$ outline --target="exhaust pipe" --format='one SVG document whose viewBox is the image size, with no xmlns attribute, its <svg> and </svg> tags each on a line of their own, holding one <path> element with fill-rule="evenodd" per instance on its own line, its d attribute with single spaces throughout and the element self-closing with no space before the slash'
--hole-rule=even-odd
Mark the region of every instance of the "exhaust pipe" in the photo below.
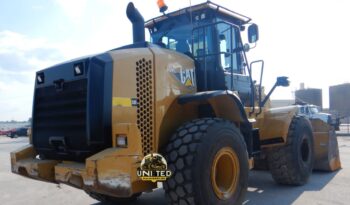
<svg viewBox="0 0 350 205">
<path fill-rule="evenodd" d="M 143 17 L 135 7 L 133 3 L 131 2 L 130 2 L 127 7 L 126 13 L 129 20 L 131 21 L 133 29 L 133 43 L 136 43 L 145 42 L 145 34 L 144 23 L 144 19 Z"/>
</svg>

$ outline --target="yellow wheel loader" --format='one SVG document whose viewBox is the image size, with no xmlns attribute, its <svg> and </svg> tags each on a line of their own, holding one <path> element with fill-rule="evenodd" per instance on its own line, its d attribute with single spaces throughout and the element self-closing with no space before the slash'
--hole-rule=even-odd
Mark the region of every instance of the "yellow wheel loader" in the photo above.
<svg viewBox="0 0 350 205">
<path fill-rule="evenodd" d="M 250 18 L 225 8 L 210 1 L 169 13 L 165 13 L 167 7 L 162 1 L 158 1 L 162 15 L 146 22 L 132 3 L 128 4 L 126 13 L 133 26 L 133 43 L 104 53 L 62 63 L 37 72 L 33 102 L 32 131 L 29 144 L 11 153 L 12 172 L 35 179 L 55 183 L 63 183 L 83 190 L 95 199 L 120 204 L 135 200 L 144 192 L 149 192 L 156 188 L 159 181 L 163 181 L 163 188 L 170 204 L 204 205 L 209 204 L 242 204 L 247 188 L 249 169 L 253 168 L 255 159 L 263 155 L 276 183 L 300 185 L 307 182 L 313 168 L 332 170 L 338 169 L 340 164 L 336 141 L 331 128 L 319 121 L 313 121 L 297 115 L 295 106 L 271 110 L 268 106 L 268 99 L 276 87 L 290 85 L 286 77 L 278 77 L 275 85 L 265 97 L 261 84 L 257 84 L 252 77 L 252 64 L 263 64 L 263 61 L 248 62 L 246 54 L 259 38 L 258 27 Z M 150 31 L 151 43 L 145 41 L 145 27 Z M 244 32 L 248 34 L 247 43 L 243 39 Z"/>
</svg>

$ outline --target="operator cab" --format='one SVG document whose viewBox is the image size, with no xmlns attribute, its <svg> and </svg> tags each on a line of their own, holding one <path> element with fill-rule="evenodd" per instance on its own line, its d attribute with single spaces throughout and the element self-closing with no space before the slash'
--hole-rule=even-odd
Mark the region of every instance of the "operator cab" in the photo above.
<svg viewBox="0 0 350 205">
<path fill-rule="evenodd" d="M 146 27 L 150 30 L 151 42 L 165 48 L 180 52 L 194 59 L 196 64 L 196 72 L 198 91 L 223 90 L 228 90 L 237 91 L 245 104 L 249 103 L 250 95 L 252 90 L 251 81 L 248 70 L 240 31 L 244 31 L 246 25 L 251 19 L 247 17 L 208 1 L 208 2 L 179 10 L 150 20 L 146 22 Z M 254 43 L 258 39 L 257 30 L 257 26 L 253 24 L 256 28 L 255 39 Z"/>
</svg>

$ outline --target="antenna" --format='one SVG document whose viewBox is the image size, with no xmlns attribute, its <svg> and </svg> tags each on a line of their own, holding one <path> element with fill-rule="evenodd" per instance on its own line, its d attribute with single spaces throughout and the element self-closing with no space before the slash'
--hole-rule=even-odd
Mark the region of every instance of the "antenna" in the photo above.
<svg viewBox="0 0 350 205">
<path fill-rule="evenodd" d="M 192 14 L 192 5 L 191 0 L 189 0 L 190 6 L 190 17 L 192 28 L 193 28 Z"/>
<path fill-rule="evenodd" d="M 192 43 L 194 39 L 193 36 L 193 32 L 192 32 L 194 27 L 193 24 L 192 6 L 191 0 L 189 0 L 190 6 L 190 16 L 191 28 L 192 26 L 191 31 L 191 43 L 190 41 L 191 45 L 192 45 L 194 44 Z M 193 52 L 193 50 L 192 46 L 191 47 L 192 51 L 190 52 Z"/>
</svg>

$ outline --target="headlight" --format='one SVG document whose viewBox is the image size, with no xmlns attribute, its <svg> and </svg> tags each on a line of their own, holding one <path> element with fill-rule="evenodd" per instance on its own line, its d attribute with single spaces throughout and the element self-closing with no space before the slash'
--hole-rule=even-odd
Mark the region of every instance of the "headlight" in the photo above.
<svg viewBox="0 0 350 205">
<path fill-rule="evenodd" d="M 37 83 L 37 84 L 41 84 L 45 82 L 45 78 L 44 73 L 37 73 L 36 79 Z"/>
<path fill-rule="evenodd" d="M 118 135 L 117 138 L 117 143 L 116 143 L 118 147 L 127 147 L 127 136 L 125 135 Z"/>
<path fill-rule="evenodd" d="M 77 63 L 79 64 L 74 64 L 74 72 L 75 76 L 78 76 L 83 74 L 84 72 L 84 68 L 83 63 Z"/>
</svg>

